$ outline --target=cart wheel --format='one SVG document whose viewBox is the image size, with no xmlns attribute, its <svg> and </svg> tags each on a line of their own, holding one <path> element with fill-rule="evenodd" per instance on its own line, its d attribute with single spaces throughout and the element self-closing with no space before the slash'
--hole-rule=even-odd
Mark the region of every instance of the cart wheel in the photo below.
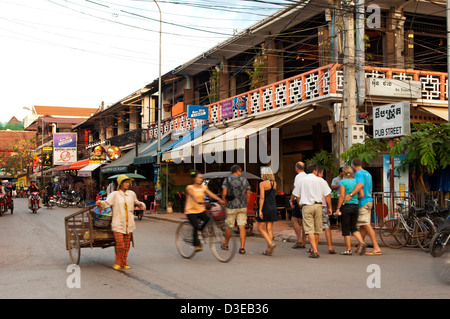
<svg viewBox="0 0 450 319">
<path fill-rule="evenodd" d="M 71 230 L 69 234 L 69 248 L 68 246 L 69 256 L 72 263 L 78 265 L 80 260 L 80 248 L 81 250 L 80 243 L 78 234 L 75 230 Z"/>
</svg>

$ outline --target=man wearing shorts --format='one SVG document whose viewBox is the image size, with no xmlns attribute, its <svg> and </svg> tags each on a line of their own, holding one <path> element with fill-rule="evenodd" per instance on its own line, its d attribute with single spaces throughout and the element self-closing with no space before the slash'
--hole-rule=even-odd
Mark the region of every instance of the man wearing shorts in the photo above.
<svg viewBox="0 0 450 319">
<path fill-rule="evenodd" d="M 357 225 L 360 229 L 361 234 L 363 239 L 367 233 L 368 234 L 373 244 L 373 250 L 365 254 L 368 255 L 381 255 L 381 250 L 377 242 L 375 233 L 371 225 L 371 212 L 373 204 L 372 194 L 372 190 L 373 186 L 371 174 L 362 168 L 362 164 L 360 159 L 357 158 L 352 160 L 352 167 L 355 172 L 355 179 L 357 183 L 355 187 L 351 193 L 345 196 L 344 201 L 347 202 L 353 195 L 358 193 L 362 188 L 364 195 L 364 197 L 359 198 L 359 213 L 358 218 Z"/>
<path fill-rule="evenodd" d="M 326 201 L 329 213 L 331 216 L 331 190 L 327 183 L 324 179 L 317 177 L 317 167 L 313 164 L 309 164 L 306 169 L 307 176 L 301 179 L 298 185 L 294 188 L 293 193 L 299 199 L 299 203 L 302 208 L 303 222 L 303 228 L 309 239 L 311 246 L 311 252 L 309 256 L 311 258 L 319 258 L 318 248 L 319 236 L 323 232 L 322 221 L 322 202 L 324 197 Z"/>
<path fill-rule="evenodd" d="M 223 181 L 222 188 L 223 189 L 222 198 L 226 203 L 227 216 L 225 221 L 228 227 L 226 230 L 225 235 L 226 242 L 223 248 L 228 250 L 228 244 L 231 234 L 231 229 L 237 224 L 240 234 L 240 240 L 241 246 L 239 250 L 239 254 L 245 254 L 245 249 L 246 231 L 245 227 L 247 223 L 247 205 L 250 199 L 251 189 L 250 185 L 247 179 L 241 176 L 242 170 L 239 165 L 233 165 L 231 168 L 232 175 L 228 177 Z"/>
<path fill-rule="evenodd" d="M 297 242 L 293 246 L 294 249 L 301 248 L 305 248 L 306 239 L 306 235 L 303 229 L 302 222 L 302 216 L 301 209 L 294 195 L 291 193 L 290 205 L 292 209 L 292 213 L 291 220 L 295 233 L 297 237 Z M 300 161 L 296 163 L 295 168 L 297 174 L 294 180 L 294 189 L 299 182 L 306 174 L 304 171 L 304 163 Z"/>
</svg>

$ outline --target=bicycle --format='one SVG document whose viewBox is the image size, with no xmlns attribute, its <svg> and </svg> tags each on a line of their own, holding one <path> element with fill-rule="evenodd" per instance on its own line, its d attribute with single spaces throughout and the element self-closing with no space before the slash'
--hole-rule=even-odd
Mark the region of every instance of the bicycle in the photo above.
<svg viewBox="0 0 450 319">
<path fill-rule="evenodd" d="M 237 247 L 236 237 L 232 235 L 230 238 L 227 249 L 225 246 L 225 231 L 228 227 L 225 223 L 224 213 L 225 211 L 221 206 L 221 213 L 223 210 L 223 213 L 217 215 L 208 211 L 210 219 L 202 232 L 199 232 L 199 239 L 204 246 L 208 240 L 213 256 L 218 260 L 225 263 L 230 261 L 235 255 Z M 196 249 L 193 242 L 193 234 L 194 230 L 192 225 L 187 219 L 181 222 L 176 231 L 176 247 L 181 256 L 187 259 L 191 258 L 196 254 Z"/>
<path fill-rule="evenodd" d="M 382 241 L 388 247 L 396 249 L 404 247 L 408 245 L 416 246 L 416 242 L 422 250 L 427 250 L 430 244 L 432 238 L 436 231 L 434 224 L 428 217 L 418 217 L 414 211 L 409 212 L 410 217 L 405 218 L 406 213 L 399 211 L 397 215 L 397 219 L 384 220 L 379 229 L 379 234 Z"/>
</svg>

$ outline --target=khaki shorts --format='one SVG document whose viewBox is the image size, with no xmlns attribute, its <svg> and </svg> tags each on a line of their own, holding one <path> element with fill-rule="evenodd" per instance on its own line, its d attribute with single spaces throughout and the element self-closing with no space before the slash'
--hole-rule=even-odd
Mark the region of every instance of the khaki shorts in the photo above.
<svg viewBox="0 0 450 319">
<path fill-rule="evenodd" d="M 322 219 L 322 204 L 314 204 L 312 205 L 306 205 L 302 206 L 303 223 L 303 227 L 306 234 L 313 233 L 319 234 L 323 232 Z"/>
<path fill-rule="evenodd" d="M 359 207 L 359 211 L 357 223 L 356 225 L 357 227 L 366 225 L 370 225 L 371 221 L 371 212 L 373 204 L 373 202 L 369 202 L 364 205 L 365 206 Z"/>
<path fill-rule="evenodd" d="M 230 228 L 235 226 L 235 222 L 239 226 L 245 226 L 247 223 L 247 208 L 243 208 L 229 209 L 227 207 L 227 216 L 225 222 Z"/>
</svg>

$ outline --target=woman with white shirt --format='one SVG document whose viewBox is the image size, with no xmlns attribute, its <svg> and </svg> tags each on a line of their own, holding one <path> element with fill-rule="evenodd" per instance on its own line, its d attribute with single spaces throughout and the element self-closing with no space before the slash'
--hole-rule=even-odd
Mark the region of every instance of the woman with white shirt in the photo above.
<svg viewBox="0 0 450 319">
<path fill-rule="evenodd" d="M 141 209 L 145 210 L 146 208 L 145 204 L 137 199 L 135 192 L 129 190 L 131 183 L 133 179 L 122 173 L 117 179 L 118 189 L 110 193 L 104 201 L 97 201 L 95 205 L 99 205 L 103 209 L 110 207 L 112 208 L 112 217 L 111 228 L 115 237 L 115 249 L 116 255 L 114 269 L 129 269 L 127 262 L 128 253 L 130 248 L 130 244 L 132 232 L 135 230 L 134 211 L 136 204 Z"/>
</svg>

